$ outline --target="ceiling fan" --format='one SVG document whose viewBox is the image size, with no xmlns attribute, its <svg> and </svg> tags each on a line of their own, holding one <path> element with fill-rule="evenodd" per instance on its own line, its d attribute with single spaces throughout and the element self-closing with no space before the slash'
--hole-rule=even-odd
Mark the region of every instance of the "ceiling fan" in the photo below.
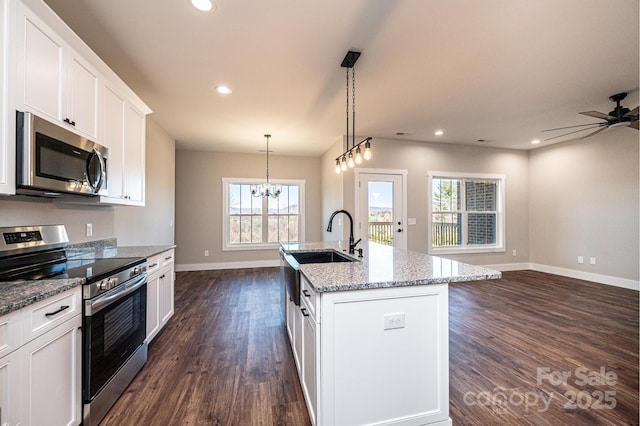
<svg viewBox="0 0 640 426">
<path fill-rule="evenodd" d="M 637 105 L 632 111 L 620 105 L 621 101 L 626 98 L 627 93 L 619 93 L 608 97 L 611 101 L 616 103 L 616 107 L 607 114 L 596 111 L 592 111 L 580 112 L 580 114 L 604 120 L 603 122 L 585 124 L 544 130 L 541 132 L 547 132 L 582 127 L 580 129 L 546 139 L 546 141 L 577 133 L 585 130 L 598 129 L 580 138 L 583 139 L 592 136 L 609 128 L 618 127 L 631 127 L 639 130 L 639 108 Z"/>
</svg>

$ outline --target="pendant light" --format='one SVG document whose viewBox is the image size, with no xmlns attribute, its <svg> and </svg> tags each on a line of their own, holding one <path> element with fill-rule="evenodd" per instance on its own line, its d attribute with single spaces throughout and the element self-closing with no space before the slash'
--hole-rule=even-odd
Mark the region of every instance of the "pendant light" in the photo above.
<svg viewBox="0 0 640 426">
<path fill-rule="evenodd" d="M 346 131 L 347 150 L 342 154 L 336 158 L 336 166 L 335 170 L 337 174 L 352 168 L 356 165 L 362 164 L 363 160 L 367 160 L 371 159 L 371 154 L 370 143 L 371 137 L 366 138 L 357 144 L 355 142 L 355 71 L 354 66 L 362 52 L 348 51 L 341 64 L 341 67 L 346 68 Z M 349 77 L 350 71 L 351 70 L 352 83 L 351 88 L 352 100 L 351 104 L 352 122 L 352 134 L 351 145 L 349 139 L 349 85 L 350 81 Z M 364 143 L 364 151 L 363 153 L 361 147 Z"/>
<path fill-rule="evenodd" d="M 269 183 L 269 140 L 271 136 L 270 134 L 266 134 L 263 136 L 267 139 L 266 160 L 266 183 L 261 184 L 257 185 L 251 185 L 250 189 L 251 193 L 254 197 L 271 197 L 275 199 L 280 195 L 281 191 L 281 185 L 273 185 Z"/>
</svg>

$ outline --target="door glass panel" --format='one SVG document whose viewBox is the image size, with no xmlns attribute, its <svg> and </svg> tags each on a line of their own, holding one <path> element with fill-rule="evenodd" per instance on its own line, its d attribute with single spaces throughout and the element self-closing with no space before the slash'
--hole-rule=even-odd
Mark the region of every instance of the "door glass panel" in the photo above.
<svg viewBox="0 0 640 426">
<path fill-rule="evenodd" d="M 393 193 L 393 182 L 383 181 L 368 181 L 368 237 L 369 241 L 375 242 L 387 245 L 393 246 L 394 227 L 393 222 L 394 218 L 393 205 L 394 194 Z"/>
</svg>

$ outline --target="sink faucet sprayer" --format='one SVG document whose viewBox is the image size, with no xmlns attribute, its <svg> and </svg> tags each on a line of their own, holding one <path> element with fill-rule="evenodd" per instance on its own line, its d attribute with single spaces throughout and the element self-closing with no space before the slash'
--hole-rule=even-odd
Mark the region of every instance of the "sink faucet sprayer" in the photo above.
<svg viewBox="0 0 640 426">
<path fill-rule="evenodd" d="M 356 245 L 362 240 L 360 239 L 354 243 L 353 224 L 353 219 L 351 215 L 348 211 L 344 210 L 338 210 L 333 212 L 329 220 L 329 223 L 327 228 L 327 232 L 332 232 L 332 222 L 335 216 L 339 213 L 343 213 L 349 218 L 350 224 L 349 247 L 349 254 L 354 254 Z"/>
</svg>

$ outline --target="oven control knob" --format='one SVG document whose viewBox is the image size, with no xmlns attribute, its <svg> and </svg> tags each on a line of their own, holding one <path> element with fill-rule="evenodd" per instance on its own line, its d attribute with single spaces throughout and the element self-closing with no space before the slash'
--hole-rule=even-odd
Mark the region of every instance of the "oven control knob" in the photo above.
<svg viewBox="0 0 640 426">
<path fill-rule="evenodd" d="M 107 284 L 109 289 L 113 288 L 117 286 L 118 282 L 117 278 L 110 278 L 109 280 L 108 278 Z"/>
<path fill-rule="evenodd" d="M 108 290 L 108 280 L 102 280 L 99 284 L 99 288 L 102 290 Z"/>
</svg>

